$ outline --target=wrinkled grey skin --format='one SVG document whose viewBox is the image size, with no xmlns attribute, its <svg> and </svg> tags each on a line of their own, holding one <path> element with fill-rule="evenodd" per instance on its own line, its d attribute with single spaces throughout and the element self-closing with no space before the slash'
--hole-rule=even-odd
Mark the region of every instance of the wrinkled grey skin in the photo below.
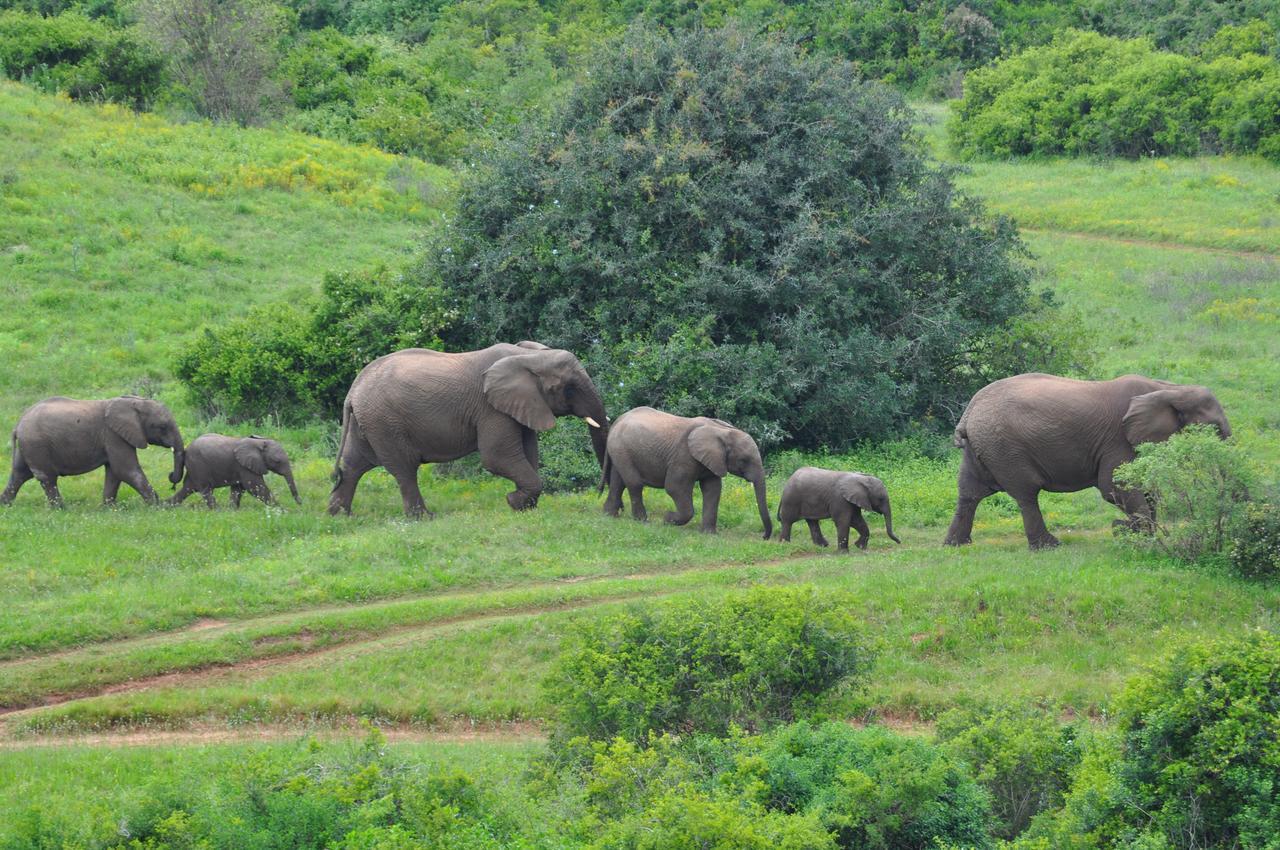
<svg viewBox="0 0 1280 850">
<path fill-rule="evenodd" d="M 244 438 L 230 437 L 219 434 L 204 434 L 187 446 L 186 476 L 181 488 L 169 502 L 173 505 L 181 504 L 192 493 L 201 493 L 209 509 L 217 506 L 212 490 L 230 486 L 230 499 L 233 507 L 239 508 L 241 495 L 247 491 L 265 504 L 276 505 L 275 499 L 263 478 L 268 471 L 281 475 L 286 481 L 296 503 L 301 504 L 287 453 L 278 441 L 254 435 Z"/>
<path fill-rule="evenodd" d="M 463 353 L 445 353 L 424 349 L 407 349 L 384 356 L 367 365 L 355 379 L 344 402 L 342 431 L 328 513 L 350 512 L 356 486 L 366 472 L 381 465 L 396 478 L 408 517 L 429 515 L 417 483 L 417 470 L 421 464 L 454 460 L 478 451 L 487 471 L 513 481 L 517 489 L 507 495 L 508 504 L 516 511 L 535 507 L 543 488 L 538 472 L 538 433 L 554 427 L 558 416 L 575 415 L 596 423 L 589 429 L 597 457 L 602 462 L 608 422 L 600 396 L 585 369 L 570 352 L 524 341 L 516 345 L 498 344 L 482 350 Z"/>
<path fill-rule="evenodd" d="M 168 479 L 175 484 L 183 478 L 184 448 L 180 431 L 171 412 L 159 402 L 134 396 L 124 396 L 105 400 L 82 400 L 54 397 L 41 401 L 24 412 L 12 434 L 12 467 L 8 485 L 0 496 L 0 505 L 10 504 L 23 484 L 33 477 L 42 485 L 50 506 L 63 507 L 62 498 L 57 487 L 57 477 L 84 474 L 105 465 L 104 504 L 115 503 L 121 481 L 130 484 L 150 505 L 159 502 L 138 461 L 137 450 L 152 444 L 172 448 L 174 455 L 174 468 Z"/>
<path fill-rule="evenodd" d="M 618 418 L 610 428 L 601 487 L 608 486 L 609 492 L 604 507 L 606 515 L 617 516 L 622 507 L 623 488 L 629 493 L 633 516 L 642 521 L 648 519 L 643 500 L 643 487 L 663 487 L 674 502 L 676 510 L 665 514 L 665 522 L 677 525 L 687 524 L 693 516 L 692 490 L 696 481 L 702 492 L 702 532 L 715 532 L 723 477 L 731 472 L 753 484 L 766 540 L 772 535 L 772 523 L 766 501 L 764 468 L 758 447 L 750 436 L 726 422 L 705 417 L 689 418 L 677 416 L 647 407 L 637 407 Z"/>
<path fill-rule="evenodd" d="M 1131 374 L 1108 381 L 1081 381 L 1037 373 L 1020 375 L 993 382 L 974 395 L 955 430 L 954 443 L 964 451 L 958 478 L 958 503 L 945 541 L 946 545 L 969 544 L 977 503 L 995 492 L 1006 491 L 1019 505 L 1029 546 L 1034 549 L 1059 545 L 1059 541 L 1048 531 L 1038 505 L 1038 492 L 1073 492 L 1096 486 L 1105 499 L 1125 511 L 1128 520 L 1116 522 L 1136 530 L 1150 530 L 1155 519 L 1144 493 L 1119 488 L 1113 480 L 1114 468 L 1135 458 L 1134 447 L 1142 443 L 1163 441 L 1190 423 L 1214 425 L 1224 440 L 1232 434 L 1223 408 L 1210 390 L 1199 386 L 1174 384 Z"/>
<path fill-rule="evenodd" d="M 790 541 L 791 526 L 801 518 L 807 522 L 813 543 L 825 547 L 829 545 L 821 532 L 819 520 L 830 518 L 834 520 L 837 531 L 837 549 L 848 552 L 850 527 L 856 528 L 859 535 L 855 545 L 865 551 L 870 534 L 869 528 L 862 516 L 862 510 L 872 510 L 884 516 L 887 536 L 896 543 L 902 542 L 893 534 L 891 509 L 886 487 L 879 478 L 861 473 L 835 471 L 812 467 L 802 467 L 792 474 L 784 486 L 778 511 L 780 541 Z"/>
</svg>

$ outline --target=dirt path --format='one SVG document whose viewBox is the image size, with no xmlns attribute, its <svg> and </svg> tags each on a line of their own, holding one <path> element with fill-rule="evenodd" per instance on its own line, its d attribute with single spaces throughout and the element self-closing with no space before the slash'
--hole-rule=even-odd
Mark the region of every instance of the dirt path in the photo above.
<svg viewBox="0 0 1280 850">
<path fill-rule="evenodd" d="M 1076 231 L 1052 228 L 1019 227 L 1022 233 L 1047 236 L 1059 236 L 1073 239 L 1097 241 L 1157 249 L 1217 254 L 1251 260 L 1276 262 L 1280 263 L 1280 253 L 1270 252 L 1259 249 L 1236 249 L 1157 240 L 1151 240 L 1085 231 Z"/>
</svg>

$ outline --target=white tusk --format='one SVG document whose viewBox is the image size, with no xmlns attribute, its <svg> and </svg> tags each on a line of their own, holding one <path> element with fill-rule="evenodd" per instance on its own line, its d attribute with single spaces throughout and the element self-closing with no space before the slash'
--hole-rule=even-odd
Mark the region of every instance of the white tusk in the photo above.
<svg viewBox="0 0 1280 850">
<path fill-rule="evenodd" d="M 594 419 L 589 416 L 584 417 L 585 421 L 591 426 L 597 429 L 601 427 Z"/>
</svg>

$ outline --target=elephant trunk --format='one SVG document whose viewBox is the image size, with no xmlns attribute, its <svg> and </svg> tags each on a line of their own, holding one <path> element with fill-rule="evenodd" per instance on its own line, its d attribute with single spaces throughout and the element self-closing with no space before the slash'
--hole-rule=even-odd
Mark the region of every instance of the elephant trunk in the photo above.
<svg viewBox="0 0 1280 850">
<path fill-rule="evenodd" d="M 174 459 L 174 463 L 173 470 L 169 476 L 170 483 L 175 486 L 182 481 L 184 475 L 185 461 L 185 449 L 180 436 L 173 447 Z"/>
<path fill-rule="evenodd" d="M 287 461 L 283 466 L 279 473 L 286 481 L 290 491 L 296 503 L 302 505 L 290 465 Z"/>
<path fill-rule="evenodd" d="M 604 405 L 593 385 L 588 385 L 588 389 L 580 393 L 581 402 L 576 406 L 580 409 L 574 412 L 587 421 L 593 449 L 601 468 L 603 469 L 609 424 Z"/>
<path fill-rule="evenodd" d="M 892 512 L 888 501 L 886 501 L 882 512 L 885 522 L 885 527 L 887 536 L 896 543 L 901 543 L 901 540 L 893 533 L 892 524 Z"/>
<path fill-rule="evenodd" d="M 772 519 L 767 506 L 765 477 L 762 472 L 758 477 L 753 480 L 757 504 L 763 526 L 763 537 L 766 541 L 771 538 L 773 529 Z"/>
</svg>

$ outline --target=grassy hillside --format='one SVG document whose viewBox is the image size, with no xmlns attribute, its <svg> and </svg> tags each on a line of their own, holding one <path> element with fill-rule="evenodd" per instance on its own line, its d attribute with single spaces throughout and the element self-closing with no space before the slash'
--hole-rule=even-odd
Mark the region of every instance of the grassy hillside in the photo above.
<svg viewBox="0 0 1280 850">
<path fill-rule="evenodd" d="M 0 314 L 0 360 L 21 366 L 0 373 L 0 422 L 11 423 L 28 404 L 52 394 L 95 397 L 137 390 L 157 394 L 172 405 L 182 401 L 169 376 L 174 356 L 202 323 L 214 323 L 266 301 L 306 297 L 318 289 L 323 271 L 398 262 L 448 194 L 449 173 L 421 162 L 288 133 L 191 124 L 178 126 L 114 107 L 90 108 L 0 81 L 0 288 L 6 307 Z"/>
<path fill-rule="evenodd" d="M 98 508 L 101 478 L 66 480 L 67 512 L 49 512 L 33 486 L 0 519 L 0 699 L 6 736 L 163 727 L 215 729 L 259 722 L 342 724 L 359 715 L 420 725 L 538 719 L 546 710 L 537 682 L 569 621 L 675 593 L 719 594 L 752 582 L 805 582 L 852 591 L 884 651 L 867 693 L 840 695 L 829 707 L 834 714 L 927 716 L 949 705 L 998 697 L 1025 698 L 1077 712 L 1098 712 L 1151 651 L 1193 637 L 1274 626 L 1280 616 L 1280 589 L 1170 564 L 1115 543 L 1108 527 L 1117 514 L 1094 492 L 1043 497 L 1049 525 L 1066 544 L 1056 551 L 1028 554 L 1013 503 L 999 496 L 980 507 L 972 548 L 949 550 L 939 546 L 954 499 L 954 452 L 931 458 L 898 444 L 839 458 L 771 458 L 771 500 L 793 467 L 813 461 L 879 473 L 889 485 L 902 547 L 887 541 L 874 517 L 871 550 L 845 557 L 818 550 L 800 533 L 791 545 L 761 541 L 747 484 L 727 481 L 720 535 L 603 518 L 595 493 L 545 496 L 536 512 L 514 515 L 503 502 L 507 482 L 421 476 L 435 522 L 405 523 L 393 481 L 380 472 L 364 479 L 351 520 L 322 515 L 332 455 L 316 433 L 292 432 L 304 507 L 149 511 L 131 494 L 115 510 Z M 0 320 L 5 360 L 31 366 L 4 372 L 0 408 L 9 422 L 26 402 L 49 392 L 114 393 L 151 381 L 168 401 L 179 401 L 166 371 L 194 321 L 239 313 L 252 303 L 310 292 L 321 270 L 395 257 L 429 217 L 444 175 L 382 156 L 277 134 L 180 127 L 67 104 L 0 86 L 1 163 L 0 230 L 9 309 Z M 1059 162 L 977 163 L 961 181 L 1020 222 L 1045 282 L 1088 319 L 1100 340 L 1100 377 L 1134 371 L 1210 385 L 1219 393 L 1241 442 L 1271 471 L 1280 463 L 1280 169 L 1251 160 L 1199 159 L 1105 164 Z M 99 771 L 103 762 L 92 752 L 30 751 L 20 756 L 24 770 Z M 304 156 L 349 178 L 339 192 L 320 179 L 256 180 Z M 118 780 L 127 783 L 142 769 L 169 770 L 165 750 L 120 759 Z M 215 750 L 194 757 L 215 766 L 237 752 Z M 167 465 L 158 449 L 146 461 L 155 481 Z M 205 427 L 181 410 L 191 436 Z"/>
</svg>

